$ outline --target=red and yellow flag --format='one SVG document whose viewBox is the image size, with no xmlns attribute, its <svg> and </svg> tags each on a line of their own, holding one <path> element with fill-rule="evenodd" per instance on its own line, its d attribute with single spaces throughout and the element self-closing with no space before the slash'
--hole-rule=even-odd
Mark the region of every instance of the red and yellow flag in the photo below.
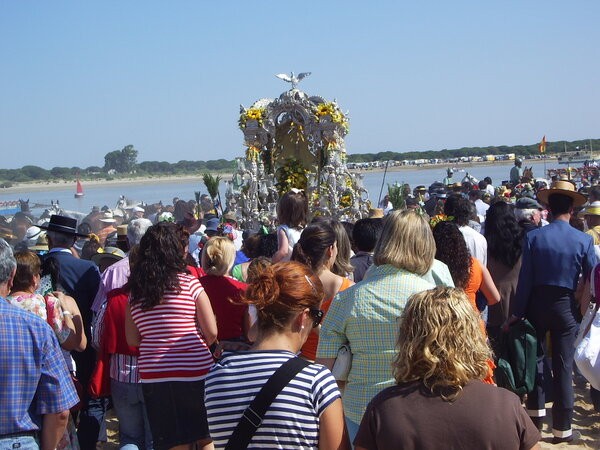
<svg viewBox="0 0 600 450">
<path fill-rule="evenodd" d="M 545 134 L 539 144 L 539 153 L 544 154 L 546 151 L 546 141 Z"/>
</svg>

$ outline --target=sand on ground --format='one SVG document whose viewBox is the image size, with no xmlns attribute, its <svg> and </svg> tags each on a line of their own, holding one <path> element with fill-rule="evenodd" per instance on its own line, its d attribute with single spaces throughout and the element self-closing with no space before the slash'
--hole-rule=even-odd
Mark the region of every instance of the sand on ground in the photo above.
<svg viewBox="0 0 600 450">
<path fill-rule="evenodd" d="M 552 445 L 552 434 L 549 424 L 550 416 L 547 417 L 542 433 L 542 439 L 540 443 L 542 450 L 565 449 L 581 450 L 584 449 L 600 449 L 600 413 L 595 412 L 589 397 L 589 384 L 577 376 L 578 381 L 574 382 L 575 392 L 575 402 L 573 422 L 573 429 L 581 433 L 581 439 L 575 443 L 565 444 L 567 443 Z M 118 450 L 118 421 L 114 414 L 114 410 L 111 410 L 107 418 L 108 428 L 108 442 L 99 445 L 98 448 L 102 450 Z M 546 406 L 549 415 L 550 413 L 551 403 Z"/>
</svg>

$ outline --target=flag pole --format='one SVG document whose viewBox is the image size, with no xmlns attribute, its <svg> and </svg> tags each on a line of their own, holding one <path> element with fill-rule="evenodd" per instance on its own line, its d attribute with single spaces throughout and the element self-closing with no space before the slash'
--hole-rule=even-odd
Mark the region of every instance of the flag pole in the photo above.
<svg viewBox="0 0 600 450">
<path fill-rule="evenodd" d="M 381 201 L 381 197 L 385 181 L 389 163 L 389 160 L 387 160 L 385 168 L 381 186 L 380 191 L 379 197 L 378 199 L 377 208 L 379 208 L 379 205 Z"/>
</svg>

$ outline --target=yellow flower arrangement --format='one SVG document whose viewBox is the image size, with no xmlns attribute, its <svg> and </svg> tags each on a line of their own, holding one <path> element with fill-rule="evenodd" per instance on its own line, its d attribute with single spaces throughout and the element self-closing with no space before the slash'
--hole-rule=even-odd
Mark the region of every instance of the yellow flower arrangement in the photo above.
<svg viewBox="0 0 600 450">
<path fill-rule="evenodd" d="M 254 146 L 249 146 L 246 152 L 246 159 L 250 161 L 257 161 L 260 153 L 260 149 L 258 147 Z"/>
<path fill-rule="evenodd" d="M 251 107 L 241 114 L 238 122 L 240 128 L 245 128 L 248 120 L 254 120 L 258 122 L 259 126 L 262 126 L 265 115 L 265 108 Z"/>
<path fill-rule="evenodd" d="M 353 196 L 351 192 L 347 191 L 340 197 L 339 203 L 342 208 L 344 208 L 352 206 L 353 202 Z"/>
<path fill-rule="evenodd" d="M 321 103 L 317 105 L 317 109 L 316 114 L 320 117 L 328 115 L 333 115 L 335 112 L 335 106 L 330 102 L 328 103 Z"/>
<path fill-rule="evenodd" d="M 276 172 L 277 183 L 276 184 L 279 194 L 282 195 L 291 189 L 294 188 L 305 190 L 307 189 L 309 171 L 303 167 L 300 162 L 289 157 L 280 168 Z"/>
<path fill-rule="evenodd" d="M 429 219 L 429 223 L 432 229 L 439 223 L 443 221 L 451 221 L 455 220 L 453 216 L 448 216 L 444 214 L 438 214 Z"/>
<path fill-rule="evenodd" d="M 332 121 L 337 124 L 344 128 L 347 133 L 349 127 L 348 120 L 344 114 L 343 114 L 335 102 L 328 102 L 326 103 L 321 103 L 317 105 L 315 112 L 317 119 L 319 119 L 325 116 L 330 116 Z"/>
</svg>

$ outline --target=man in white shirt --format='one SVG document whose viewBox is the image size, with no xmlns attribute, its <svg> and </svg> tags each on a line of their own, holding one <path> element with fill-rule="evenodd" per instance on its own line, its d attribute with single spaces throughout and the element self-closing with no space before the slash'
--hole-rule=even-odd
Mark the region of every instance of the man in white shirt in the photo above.
<svg viewBox="0 0 600 450">
<path fill-rule="evenodd" d="M 485 189 L 488 194 L 493 198 L 495 195 L 495 188 L 492 184 L 492 179 L 489 177 L 485 177 L 484 180 L 486 183 L 487 184 Z"/>
<path fill-rule="evenodd" d="M 464 238 L 471 255 L 480 261 L 482 265 L 487 266 L 487 242 L 484 236 L 467 225 L 471 216 L 471 206 L 469 201 L 459 195 L 454 194 L 447 199 L 444 205 L 444 214 L 454 217 L 454 221 L 458 226 Z"/>
<path fill-rule="evenodd" d="M 482 192 L 484 191 L 478 190 L 472 190 L 469 194 L 469 200 L 474 203 L 480 223 L 484 223 L 487 211 L 490 207 L 489 204 L 485 203 L 482 198 Z"/>
</svg>

